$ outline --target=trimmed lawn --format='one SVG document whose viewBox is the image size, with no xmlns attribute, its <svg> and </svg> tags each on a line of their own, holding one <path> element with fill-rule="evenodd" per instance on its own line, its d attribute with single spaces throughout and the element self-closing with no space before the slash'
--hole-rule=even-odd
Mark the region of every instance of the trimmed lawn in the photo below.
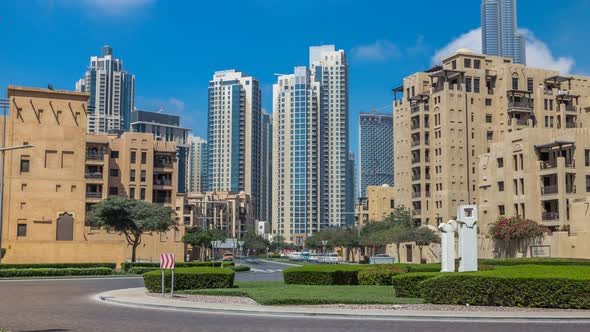
<svg viewBox="0 0 590 332">
<path fill-rule="evenodd" d="M 395 297 L 392 286 L 319 286 L 297 285 L 287 285 L 282 282 L 238 282 L 236 287 L 228 289 L 211 289 L 189 290 L 177 292 L 182 294 L 203 295 L 208 295 L 243 296 L 251 298 L 260 304 L 269 305 L 291 305 L 314 304 L 397 304 L 422 303 L 421 299 L 409 298 L 399 298 Z"/>
</svg>

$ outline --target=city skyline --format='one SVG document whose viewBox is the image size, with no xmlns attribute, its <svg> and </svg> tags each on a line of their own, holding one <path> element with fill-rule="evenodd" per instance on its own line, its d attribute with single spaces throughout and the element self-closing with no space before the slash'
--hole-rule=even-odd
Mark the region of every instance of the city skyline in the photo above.
<svg viewBox="0 0 590 332">
<path fill-rule="evenodd" d="M 0 66 L 5 69 L 0 81 L 1 85 L 16 84 L 43 87 L 50 83 L 57 89 L 72 89 L 72 83 L 79 78 L 90 55 L 103 45 L 112 45 L 118 58 L 124 59 L 126 68 L 137 76 L 136 102 L 137 108 L 156 111 L 162 106 L 167 113 L 182 115 L 183 126 L 193 128 L 194 135 L 206 137 L 206 126 L 201 120 L 207 113 L 207 98 L 205 90 L 209 79 L 216 70 L 230 68 L 244 71 L 260 79 L 263 98 L 263 107 L 271 111 L 273 72 L 288 72 L 293 64 L 305 64 L 307 57 L 305 49 L 314 44 L 334 43 L 348 52 L 351 65 L 350 106 L 350 150 L 358 152 L 358 113 L 391 104 L 391 89 L 399 78 L 428 66 L 439 51 L 445 51 L 447 46 L 452 46 L 445 55 L 465 45 L 477 52 L 477 45 L 481 46 L 481 37 L 469 38 L 462 35 L 480 26 L 480 1 L 465 1 L 456 5 L 457 20 L 446 23 L 443 29 L 433 29 L 427 26 L 405 34 L 400 34 L 388 24 L 385 18 L 394 5 L 384 2 L 376 2 L 374 7 L 381 10 L 368 9 L 353 2 L 343 2 L 339 14 L 354 12 L 361 18 L 370 19 L 373 24 L 353 29 L 331 17 L 317 29 L 308 27 L 294 31 L 289 28 L 290 42 L 278 47 L 270 47 L 274 33 L 270 31 L 251 40 L 251 52 L 239 53 L 239 58 L 227 50 L 232 41 L 238 47 L 246 47 L 245 43 L 220 31 L 209 36 L 200 34 L 198 38 L 212 46 L 206 53 L 172 52 L 163 38 L 184 38 L 202 25 L 206 26 L 209 19 L 187 20 L 197 25 L 188 25 L 181 20 L 169 21 L 169 16 L 157 14 L 165 9 L 181 16 L 188 11 L 160 1 L 145 1 L 143 5 L 115 8 L 107 10 L 98 5 L 57 3 L 52 7 L 39 2 L 32 4 L 42 15 L 33 25 L 24 26 L 16 17 L 29 17 L 30 7 L 16 3 L 2 3 L 0 9 L 15 16 L 5 15 L 0 22 L 0 31 L 6 31 L 7 42 L 14 46 L 13 51 L 0 55 Z M 519 26 L 534 34 L 536 43 L 527 43 L 527 48 L 536 47 L 537 52 L 529 55 L 536 59 L 528 65 L 543 67 L 555 66 L 580 74 L 589 73 L 590 61 L 585 55 L 587 46 L 569 42 L 590 26 L 586 21 L 571 19 L 590 8 L 588 3 L 573 1 L 550 11 L 555 20 L 566 19 L 575 23 L 548 30 L 543 28 L 543 21 L 536 18 L 549 14 L 550 2 L 542 0 L 533 6 L 524 1 L 519 1 Z M 58 41 L 66 36 L 80 40 L 76 47 L 68 46 L 44 55 L 48 62 L 36 61 L 38 46 L 47 47 L 44 37 L 51 30 L 51 38 Z M 244 13 L 258 10 L 274 22 L 271 14 L 278 10 L 263 4 L 240 7 Z M 301 15 L 311 15 L 313 9 L 329 8 L 329 3 L 303 2 Z M 435 18 L 437 12 L 448 10 L 443 3 L 434 2 L 421 14 Z M 94 34 L 81 36 L 77 28 L 80 16 L 87 18 L 85 28 L 93 28 Z M 216 4 L 202 4 L 209 11 L 220 10 Z M 406 24 L 411 19 L 400 16 L 397 24 Z M 335 24 L 341 29 L 322 29 Z M 400 3 L 396 8 L 403 10 L 405 5 Z M 69 9 L 68 14 L 58 11 L 65 8 Z M 541 52 L 545 45 L 547 53 Z M 23 42 L 33 40 L 33 44 Z"/>
</svg>

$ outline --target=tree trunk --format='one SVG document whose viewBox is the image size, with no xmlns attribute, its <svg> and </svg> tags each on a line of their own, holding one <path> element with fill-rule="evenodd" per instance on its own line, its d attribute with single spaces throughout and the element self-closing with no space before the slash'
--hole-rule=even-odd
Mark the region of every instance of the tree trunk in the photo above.
<svg viewBox="0 0 590 332">
<path fill-rule="evenodd" d="M 396 243 L 397 254 L 398 258 L 398 263 L 401 263 L 400 245 L 400 243 Z"/>
<path fill-rule="evenodd" d="M 132 245 L 132 256 L 131 260 L 132 262 L 136 262 L 136 250 L 139 245 L 138 241 L 136 239 Z"/>
<path fill-rule="evenodd" d="M 419 250 L 420 262 L 419 264 L 422 264 L 423 256 L 423 246 L 418 246 Z"/>
<path fill-rule="evenodd" d="M 205 255 L 206 249 L 204 243 L 201 247 L 201 261 L 203 261 L 204 263 L 205 259 Z"/>
</svg>

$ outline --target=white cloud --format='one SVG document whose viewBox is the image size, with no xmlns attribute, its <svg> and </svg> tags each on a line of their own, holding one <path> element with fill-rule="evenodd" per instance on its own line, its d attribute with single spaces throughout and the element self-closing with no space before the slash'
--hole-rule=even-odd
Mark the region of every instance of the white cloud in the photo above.
<svg viewBox="0 0 590 332">
<path fill-rule="evenodd" d="M 400 55 L 399 48 L 393 43 L 389 41 L 385 40 L 380 40 L 371 44 L 365 45 L 360 45 L 355 47 L 351 49 L 352 56 L 356 58 L 361 60 L 372 61 L 384 61 L 390 58 L 396 57 Z"/>
<path fill-rule="evenodd" d="M 183 101 L 173 97 L 167 99 L 157 98 L 150 98 L 139 96 L 137 96 L 135 102 L 138 109 L 144 109 L 150 111 L 162 111 L 163 113 L 174 114 L 180 115 L 185 109 L 185 104 Z"/>
<path fill-rule="evenodd" d="M 537 38 L 532 31 L 525 29 L 518 30 L 525 36 L 526 42 L 527 66 L 557 70 L 564 74 L 570 73 L 575 63 L 574 59 L 570 57 L 555 57 L 547 44 Z M 476 28 L 458 37 L 442 48 L 436 51 L 434 55 L 431 59 L 431 64 L 438 64 L 446 57 L 452 54 L 461 48 L 467 48 L 476 53 L 482 53 L 481 28 Z"/>
<path fill-rule="evenodd" d="M 95 10 L 108 15 L 122 15 L 126 14 L 131 11 L 136 10 L 147 5 L 151 4 L 156 0 L 81 0 L 79 3 L 90 10 Z"/>
</svg>

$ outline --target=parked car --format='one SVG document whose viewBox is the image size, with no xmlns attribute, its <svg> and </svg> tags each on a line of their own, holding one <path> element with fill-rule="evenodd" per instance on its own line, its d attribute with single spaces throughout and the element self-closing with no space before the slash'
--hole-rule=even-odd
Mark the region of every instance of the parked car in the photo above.
<svg viewBox="0 0 590 332">
<path fill-rule="evenodd" d="M 337 253 L 326 253 L 323 257 L 323 262 L 329 264 L 338 264 L 339 260 L 339 257 Z"/>
<path fill-rule="evenodd" d="M 231 253 L 225 253 L 223 256 L 223 261 L 233 261 L 234 259 L 233 254 Z"/>
</svg>

